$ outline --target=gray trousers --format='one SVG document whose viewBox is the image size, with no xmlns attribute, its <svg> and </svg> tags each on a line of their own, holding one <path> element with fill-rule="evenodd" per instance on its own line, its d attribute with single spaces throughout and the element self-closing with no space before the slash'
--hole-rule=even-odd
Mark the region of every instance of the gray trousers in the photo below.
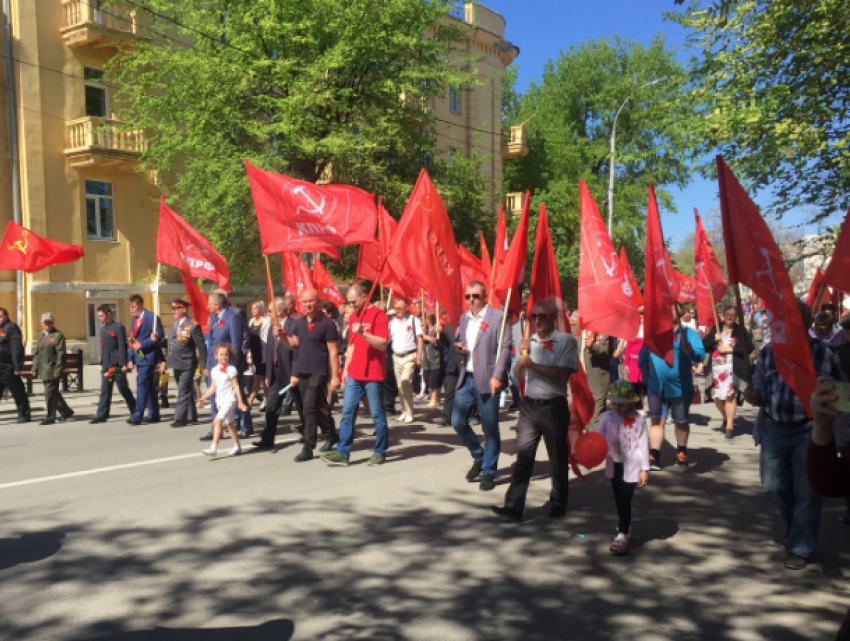
<svg viewBox="0 0 850 641">
<path fill-rule="evenodd" d="M 56 378 L 43 381 L 46 404 L 46 420 L 55 420 L 57 411 L 64 416 L 68 416 L 73 413 L 71 409 L 65 401 L 60 391 L 60 386 L 61 378 Z"/>
<path fill-rule="evenodd" d="M 173 369 L 174 377 L 177 382 L 177 399 L 175 407 L 174 422 L 197 422 L 197 409 L 195 405 L 194 375 L 195 369 L 187 369 L 183 370 Z"/>
</svg>

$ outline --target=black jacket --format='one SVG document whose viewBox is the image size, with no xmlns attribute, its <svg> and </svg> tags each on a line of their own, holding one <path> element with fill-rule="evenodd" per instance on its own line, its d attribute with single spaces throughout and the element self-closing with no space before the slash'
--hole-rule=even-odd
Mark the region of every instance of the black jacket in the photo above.
<svg viewBox="0 0 850 641">
<path fill-rule="evenodd" d="M 283 341 L 278 341 L 278 354 L 277 365 L 274 360 L 275 339 L 273 335 L 274 323 L 268 326 L 264 356 L 265 360 L 267 385 L 271 386 L 276 378 L 285 388 L 293 374 L 296 353 L 288 349 Z M 295 327 L 295 321 L 291 318 L 286 318 L 283 322 L 283 329 L 288 335 L 292 335 Z"/>
<path fill-rule="evenodd" d="M 753 346 L 752 335 L 741 326 L 736 324 L 733 328 L 732 335 L 735 340 L 733 347 L 733 374 L 740 379 L 747 380 L 747 366 L 745 361 L 753 351 Z M 715 335 L 717 331 L 716 327 L 711 327 L 702 342 L 707 355 L 711 356 L 717 348 L 718 343 L 715 339 Z M 754 368 L 750 367 L 751 373 Z"/>
<path fill-rule="evenodd" d="M 101 326 L 101 360 L 102 370 L 106 371 L 112 367 L 125 367 L 127 364 L 127 343 L 126 332 L 124 326 L 114 320 L 109 323 Z"/>
<path fill-rule="evenodd" d="M 0 367 L 7 369 L 11 366 L 12 372 L 18 372 L 22 371 L 23 365 L 24 351 L 21 332 L 19 326 L 8 319 L 5 325 L 0 326 Z"/>
</svg>

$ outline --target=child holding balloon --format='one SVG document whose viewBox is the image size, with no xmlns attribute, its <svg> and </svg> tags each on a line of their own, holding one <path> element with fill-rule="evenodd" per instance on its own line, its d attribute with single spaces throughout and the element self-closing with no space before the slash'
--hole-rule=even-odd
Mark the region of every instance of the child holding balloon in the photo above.
<svg viewBox="0 0 850 641">
<path fill-rule="evenodd" d="M 619 380 L 611 384 L 607 398 L 613 405 L 614 409 L 606 412 L 600 417 L 597 433 L 606 439 L 608 446 L 606 465 L 606 476 L 611 479 L 619 520 L 618 535 L 609 548 L 613 555 L 622 556 L 629 554 L 631 540 L 631 503 L 637 486 L 643 487 L 647 484 L 650 467 L 649 456 L 648 430 L 644 418 L 633 408 L 640 400 L 632 385 L 626 381 Z"/>
</svg>

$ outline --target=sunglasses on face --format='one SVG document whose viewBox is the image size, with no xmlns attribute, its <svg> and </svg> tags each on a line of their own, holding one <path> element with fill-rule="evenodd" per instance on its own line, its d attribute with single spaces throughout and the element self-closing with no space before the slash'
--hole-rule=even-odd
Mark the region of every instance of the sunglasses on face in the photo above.
<svg viewBox="0 0 850 641">
<path fill-rule="evenodd" d="M 528 317 L 533 321 L 541 321 L 541 322 L 549 318 L 555 316 L 552 314 L 537 314 L 533 313 Z"/>
<path fill-rule="evenodd" d="M 474 294 L 465 294 L 465 299 L 468 300 L 477 300 L 481 298 L 481 294 L 477 293 L 472 293 Z"/>
</svg>

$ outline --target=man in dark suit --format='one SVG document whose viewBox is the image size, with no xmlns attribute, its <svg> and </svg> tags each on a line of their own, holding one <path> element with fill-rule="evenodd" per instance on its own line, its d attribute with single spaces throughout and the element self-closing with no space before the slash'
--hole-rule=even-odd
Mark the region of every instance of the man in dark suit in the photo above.
<svg viewBox="0 0 850 641">
<path fill-rule="evenodd" d="M 163 373 L 166 367 L 172 368 L 178 389 L 178 393 L 172 427 L 182 427 L 192 423 L 197 423 L 197 409 L 195 405 L 193 378 L 199 362 L 207 363 L 207 347 L 200 325 L 188 318 L 188 309 L 191 304 L 175 296 L 172 300 L 172 311 L 175 321 L 170 327 L 167 342 L 167 361 L 160 366 Z"/>
<path fill-rule="evenodd" d="M 100 397 L 96 417 L 89 423 L 101 423 L 108 420 L 111 406 L 113 383 L 115 382 L 130 411 L 131 415 L 135 413 L 136 407 L 136 401 L 128 385 L 126 376 L 128 355 L 126 333 L 123 325 L 113 321 L 111 308 L 105 304 L 98 307 L 98 317 L 102 326 L 100 339 L 102 372 Z"/>
<path fill-rule="evenodd" d="M 153 312 L 145 310 L 143 298 L 136 293 L 129 298 L 129 307 L 134 318 L 131 328 L 130 346 L 134 349 L 137 373 L 137 399 L 136 410 L 127 422 L 132 425 L 139 425 L 143 422 L 148 423 L 160 423 L 158 391 L 158 377 L 159 365 L 162 360 L 162 340 L 164 335 L 161 320 Z M 148 418 L 144 419 L 144 413 L 148 407 Z"/>
<path fill-rule="evenodd" d="M 20 377 L 23 365 L 24 350 L 20 328 L 9 319 L 8 312 L 5 308 L 0 308 L 0 396 L 5 388 L 9 388 L 15 402 L 18 413 L 17 423 L 25 423 L 30 421 L 30 407 L 26 391 Z"/>
<path fill-rule="evenodd" d="M 32 369 L 33 375 L 37 377 L 43 382 L 47 414 L 41 425 L 55 424 L 57 410 L 61 421 L 65 421 L 74 414 L 61 395 L 59 386 L 66 358 L 66 348 L 65 337 L 54 325 L 54 318 L 51 312 L 45 312 L 41 317 L 43 330 L 39 335 L 33 355 Z"/>
<path fill-rule="evenodd" d="M 215 291 L 208 299 L 208 309 L 210 313 L 209 330 L 207 337 L 207 358 L 203 373 L 207 378 L 207 385 L 210 385 L 210 373 L 217 365 L 215 354 L 216 348 L 220 343 L 227 343 L 232 346 L 237 355 L 239 362 L 233 364 L 237 370 L 240 389 L 244 388 L 243 379 L 243 373 L 247 367 L 247 361 L 246 354 L 241 352 L 242 338 L 242 324 L 238 312 L 229 307 L 225 295 Z M 240 416 L 246 419 L 244 424 L 251 426 L 250 431 L 246 429 L 239 435 L 246 436 L 253 432 L 249 412 L 242 412 L 237 409 L 237 423 Z M 217 414 L 215 399 L 214 395 L 210 398 L 211 420 L 214 421 Z M 212 440 L 213 433 L 211 428 L 208 433 L 199 440 L 205 441 Z"/>
<path fill-rule="evenodd" d="M 265 412 L 265 427 L 259 440 L 252 443 L 258 448 L 273 448 L 277 429 L 279 414 L 284 398 L 279 392 L 290 385 L 294 403 L 303 424 L 303 410 L 297 378 L 293 376 L 295 355 L 280 338 L 281 334 L 291 335 L 295 327 L 295 320 L 286 314 L 286 304 L 283 298 L 276 298 L 275 303 L 277 314 L 278 328 L 273 323 L 269 326 L 264 351 L 268 389 L 268 399 Z"/>
<path fill-rule="evenodd" d="M 465 357 L 464 364 L 461 368 L 454 400 L 452 416 L 452 425 L 472 455 L 475 462 L 465 478 L 472 483 L 480 476 L 480 489 L 485 492 L 495 488 L 494 478 L 501 448 L 499 425 L 499 396 L 501 389 L 507 385 L 512 343 L 510 329 L 507 325 L 502 332 L 501 352 L 499 346 L 503 313 L 486 305 L 486 287 L 481 281 L 473 281 L 467 285 L 465 296 L 469 311 L 461 316 L 458 340 L 455 345 L 458 352 Z M 481 447 L 478 437 L 468 424 L 469 408 L 477 403 L 485 436 L 485 448 Z"/>
</svg>

